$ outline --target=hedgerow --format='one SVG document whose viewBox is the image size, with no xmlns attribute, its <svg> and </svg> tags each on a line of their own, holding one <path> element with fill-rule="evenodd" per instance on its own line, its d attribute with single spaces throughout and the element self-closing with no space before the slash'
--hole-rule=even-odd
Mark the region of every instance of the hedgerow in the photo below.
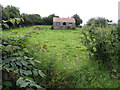
<svg viewBox="0 0 120 90">
<path fill-rule="evenodd" d="M 119 43 L 119 39 L 118 32 L 117 27 L 109 26 L 104 28 L 100 27 L 90 26 L 92 27 L 89 27 L 83 28 L 83 32 L 82 32 L 83 34 L 82 41 L 87 48 L 87 49 L 89 52 L 89 53 L 91 60 L 96 60 L 98 62 L 99 66 L 99 68 L 103 67 L 110 71 L 110 77 L 113 78 L 118 79 L 120 78 L 119 76 L 118 69 L 119 71 L 118 66 L 119 66 L 118 64 L 120 53 L 119 55 L 119 50 L 120 46 Z"/>
</svg>

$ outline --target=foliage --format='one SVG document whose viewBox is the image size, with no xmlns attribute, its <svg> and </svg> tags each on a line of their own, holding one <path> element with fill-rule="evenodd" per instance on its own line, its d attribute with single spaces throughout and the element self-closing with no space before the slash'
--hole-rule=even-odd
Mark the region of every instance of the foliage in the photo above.
<svg viewBox="0 0 120 90">
<path fill-rule="evenodd" d="M 120 53 L 119 55 L 120 49 L 120 20 L 118 20 L 118 25 L 117 29 L 118 35 L 118 43 L 119 47 L 117 51 L 118 51 L 118 59 L 120 60 Z M 117 67 L 120 68 L 120 62 L 119 60 L 118 62 L 119 66 Z M 119 72 L 120 74 L 120 69 Z"/>
<path fill-rule="evenodd" d="M 110 78 L 109 73 L 104 67 L 101 67 L 101 69 L 99 69 L 99 64 L 94 60 L 89 58 L 89 52 L 86 47 L 81 41 L 81 40 L 84 41 L 79 37 L 82 36 L 84 37 L 83 33 L 82 35 L 83 29 L 87 34 L 87 30 L 82 28 L 76 28 L 76 30 L 50 30 L 50 28 L 52 26 L 38 25 L 34 27 L 40 27 L 43 30 L 38 30 L 32 31 L 30 30 L 34 30 L 34 28 L 33 26 L 29 27 L 24 27 L 18 28 L 11 30 L 4 30 L 3 33 L 3 37 L 5 34 L 5 36 L 11 33 L 16 37 L 16 36 L 27 34 L 29 39 L 26 40 L 28 41 L 24 41 L 25 50 L 22 52 L 25 52 L 25 54 L 23 54 L 29 58 L 31 58 L 40 63 L 36 63 L 36 69 L 42 70 L 45 73 L 46 77 L 42 78 L 41 78 L 37 76 L 33 78 L 30 75 L 28 80 L 26 80 L 28 77 L 28 75 L 26 79 L 26 76 L 19 79 L 19 78 L 15 81 L 19 80 L 23 82 L 27 82 L 27 83 L 22 85 L 22 83 L 18 82 L 16 83 L 20 86 L 18 87 L 27 85 L 28 81 L 29 81 L 29 85 L 31 83 L 31 80 L 35 82 L 42 87 L 49 88 L 117 88 L 120 86 L 120 82 L 119 80 L 115 78 L 116 77 L 115 73 L 117 70 L 114 72 L 114 78 Z M 108 28 L 108 30 L 113 30 L 116 28 Z M 30 86 L 28 85 L 28 86 L 26 88 Z M 6 86 L 6 81 L 5 84 Z"/>
<path fill-rule="evenodd" d="M 2 14 L 2 19 L 4 20 L 8 20 L 10 18 L 20 18 L 20 12 L 18 8 L 17 7 L 8 5 L 9 6 L 4 7 L 6 8 L 3 7 Z"/>
<path fill-rule="evenodd" d="M 1 19 L 2 22 L 2 26 L 1 24 L 3 31 L 5 29 L 9 29 L 13 28 L 20 27 L 21 23 L 25 22 L 24 21 L 21 17 L 20 19 L 20 12 L 18 8 L 17 7 L 8 5 L 9 6 L 3 7 L 1 5 L 2 9 L 2 21 Z"/>
<path fill-rule="evenodd" d="M 9 6 L 3 7 L 1 4 L 0 6 L 2 7 L 0 7 L 2 11 L 2 15 L 1 16 L 3 21 L 2 28 L 3 30 L 6 29 L 14 28 L 22 26 L 22 27 L 26 26 L 37 25 L 52 25 L 53 23 L 52 24 L 53 20 L 53 17 L 60 17 L 55 15 L 56 14 L 51 14 L 47 17 L 42 17 L 38 14 L 26 14 L 24 13 L 20 14 L 20 12 L 18 8 L 17 7 L 8 5 Z M 18 21 L 18 19 L 20 19 L 20 23 L 18 24 L 13 24 L 16 22 L 12 20 L 14 20 L 17 19 L 16 21 Z"/>
<path fill-rule="evenodd" d="M 100 66 L 98 67 L 101 68 L 103 66 L 108 69 L 110 73 L 110 77 L 113 78 L 114 78 L 118 79 L 119 77 L 118 68 L 119 54 L 118 50 L 120 47 L 119 47 L 117 31 L 116 27 L 109 27 L 103 28 L 97 27 L 91 26 L 93 27 L 87 27 L 85 30 L 85 27 L 83 33 L 84 37 L 82 37 L 83 42 L 87 48 L 87 49 L 90 53 L 90 57 L 98 62 Z"/>
<path fill-rule="evenodd" d="M 3 75 L 2 73 L 3 81 L 3 89 L 7 89 L 9 87 L 11 89 L 26 87 L 29 88 L 41 88 L 40 86 L 36 84 L 36 80 L 35 82 L 34 79 L 35 77 L 40 78 L 39 76 L 43 77 L 46 75 L 39 69 L 37 69 L 36 64 L 41 62 L 38 62 L 38 60 L 34 60 L 34 58 L 29 56 L 29 52 L 25 51 L 27 50 L 24 43 L 28 40 L 31 35 L 30 34 L 30 33 L 23 35 L 14 35 L 14 33 L 17 34 L 17 32 L 14 32 L 6 36 L 4 36 L 0 39 L 2 39 L 2 44 L 0 48 L 2 49 L 2 67 Z"/>
<path fill-rule="evenodd" d="M 92 25 L 96 26 L 97 27 L 101 27 L 99 26 L 104 27 L 107 25 L 108 20 L 104 18 L 100 17 L 96 17 L 98 18 L 90 18 L 92 19 L 88 20 L 87 25 L 91 26 Z"/>
<path fill-rule="evenodd" d="M 7 20 L 5 21 L 6 20 L 2 20 L 2 27 L 3 31 L 5 29 L 11 29 L 16 27 L 20 27 L 20 24 L 25 21 L 21 18 L 11 18 Z"/>
<path fill-rule="evenodd" d="M 43 19 L 42 25 L 52 25 L 53 23 L 53 17 L 60 17 L 55 15 L 56 14 L 51 14 L 47 17 L 43 17 L 42 21 Z"/>
<path fill-rule="evenodd" d="M 52 25 L 53 19 L 53 17 L 60 17 L 55 15 L 56 14 L 52 14 L 47 17 L 43 17 L 43 18 L 38 14 L 23 14 L 25 13 L 21 14 L 21 16 L 24 20 L 24 24 L 23 22 L 22 26 L 38 25 L 42 25 L 40 24 L 45 25 Z"/>
<path fill-rule="evenodd" d="M 82 20 L 79 15 L 76 14 L 71 17 L 74 18 L 76 22 L 76 26 L 80 26 L 80 23 L 81 25 L 83 21 Z"/>
<path fill-rule="evenodd" d="M 21 17 L 24 19 L 24 23 L 23 21 L 22 26 L 26 26 L 35 25 L 40 25 L 42 22 L 41 16 L 37 14 L 27 14 L 23 13 L 22 15 L 21 13 Z"/>
</svg>

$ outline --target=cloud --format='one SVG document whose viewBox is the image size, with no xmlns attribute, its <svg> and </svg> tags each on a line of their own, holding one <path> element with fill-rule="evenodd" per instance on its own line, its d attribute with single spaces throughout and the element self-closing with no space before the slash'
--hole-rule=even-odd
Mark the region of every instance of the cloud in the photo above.
<svg viewBox="0 0 120 90">
<path fill-rule="evenodd" d="M 99 17 L 97 16 L 103 17 L 114 20 L 116 21 L 118 18 L 118 1 L 120 0 L 1 0 L 1 4 L 5 6 L 8 5 L 12 5 L 20 8 L 21 13 L 36 14 L 36 13 L 39 14 L 44 17 L 45 16 L 47 16 L 53 13 L 54 13 L 59 16 L 62 17 L 70 17 L 74 14 L 79 14 L 82 19 L 83 19 L 84 23 L 89 19 L 92 17 Z"/>
</svg>

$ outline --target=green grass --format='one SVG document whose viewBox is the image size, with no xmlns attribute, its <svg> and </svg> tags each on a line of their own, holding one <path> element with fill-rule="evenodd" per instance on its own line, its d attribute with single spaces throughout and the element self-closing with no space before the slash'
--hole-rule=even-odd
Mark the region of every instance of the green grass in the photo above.
<svg viewBox="0 0 120 90">
<path fill-rule="evenodd" d="M 89 55 L 87 49 L 86 51 L 86 47 L 82 44 L 80 37 L 82 35 L 81 30 L 83 29 L 78 28 L 75 30 L 50 30 L 50 26 L 40 26 L 42 30 L 35 30 L 35 33 L 31 33 L 32 37 L 29 38 L 29 41 L 26 42 L 26 46 L 29 53 L 34 56 L 34 58 L 41 61 L 41 64 L 37 65 L 38 68 L 43 70 L 43 71 L 46 75 L 46 77 L 40 80 L 38 80 L 40 85 L 41 85 L 44 87 L 52 87 L 63 88 L 67 87 L 78 88 L 84 87 L 85 88 L 98 87 L 105 88 L 113 88 L 118 87 L 118 82 L 119 81 L 110 79 L 109 74 L 108 72 L 103 69 L 104 70 L 99 70 L 98 68 L 98 64 L 95 62 L 91 60 L 89 60 Z M 11 30 L 6 30 L 2 32 L 2 35 L 6 35 L 12 32 L 16 34 L 13 35 L 23 34 L 22 35 L 29 31 L 33 31 L 34 29 L 34 27 L 32 25 L 31 27 L 27 27 L 19 28 Z"/>
</svg>

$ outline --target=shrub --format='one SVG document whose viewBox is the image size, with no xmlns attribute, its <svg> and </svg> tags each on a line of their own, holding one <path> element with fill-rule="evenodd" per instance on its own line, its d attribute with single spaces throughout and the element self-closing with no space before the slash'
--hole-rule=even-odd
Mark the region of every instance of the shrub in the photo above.
<svg viewBox="0 0 120 90">
<path fill-rule="evenodd" d="M 98 18 L 91 18 L 87 23 L 87 25 L 92 26 L 90 25 L 94 25 L 96 27 L 105 27 L 107 24 L 107 19 L 100 17 L 96 17 Z"/>
<path fill-rule="evenodd" d="M 110 71 L 110 75 L 114 75 L 112 74 L 115 73 L 115 76 L 114 77 L 118 78 L 119 74 L 117 73 L 118 71 L 118 63 L 119 57 L 118 59 L 119 55 L 118 48 L 119 48 L 118 37 L 118 32 L 116 28 L 117 27 L 108 27 L 104 28 L 91 26 L 92 27 L 88 27 L 83 29 L 83 33 L 84 37 L 82 37 L 83 42 L 87 48 L 87 50 L 91 53 L 89 54 L 91 59 L 96 60 L 99 64 L 100 65 L 99 68 L 101 68 L 103 66 L 109 70 Z"/>
<path fill-rule="evenodd" d="M 7 20 L 5 21 L 6 20 L 2 20 L 2 27 L 3 31 L 5 29 L 10 29 L 20 27 L 20 24 L 25 21 L 21 18 L 11 18 Z"/>
</svg>

